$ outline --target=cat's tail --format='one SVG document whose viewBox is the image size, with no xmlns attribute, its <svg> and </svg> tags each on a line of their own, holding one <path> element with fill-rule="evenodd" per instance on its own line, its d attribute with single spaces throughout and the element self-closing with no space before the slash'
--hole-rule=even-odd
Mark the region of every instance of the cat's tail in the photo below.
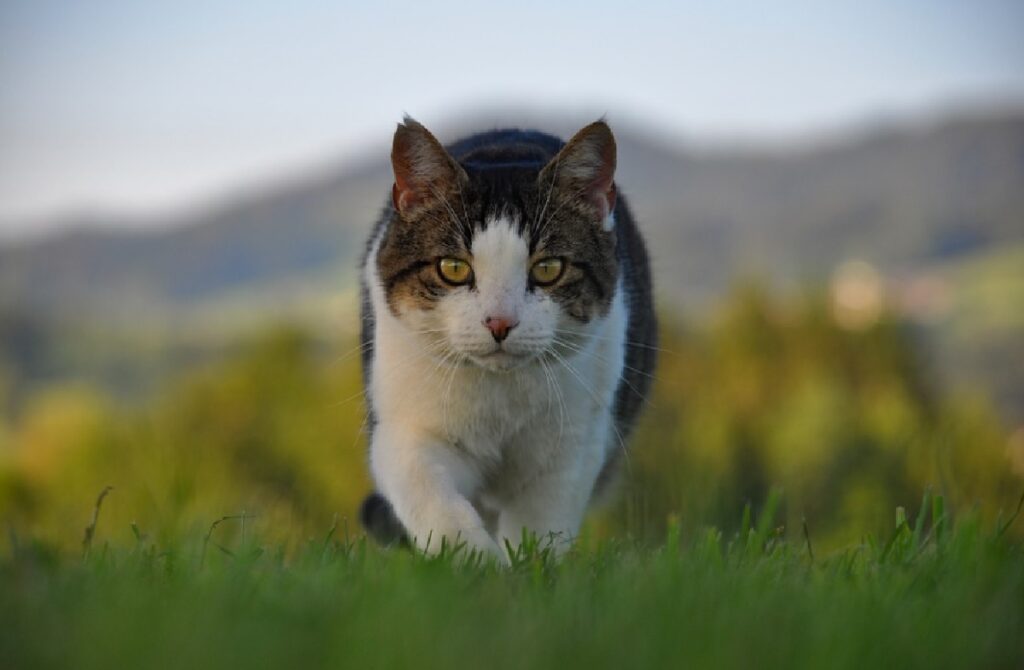
<svg viewBox="0 0 1024 670">
<path fill-rule="evenodd" d="M 386 546 L 399 545 L 403 546 L 408 543 L 405 530 L 395 514 L 390 502 L 378 492 L 373 492 L 368 495 L 361 505 L 359 514 L 361 524 L 369 535 L 377 542 Z"/>
</svg>

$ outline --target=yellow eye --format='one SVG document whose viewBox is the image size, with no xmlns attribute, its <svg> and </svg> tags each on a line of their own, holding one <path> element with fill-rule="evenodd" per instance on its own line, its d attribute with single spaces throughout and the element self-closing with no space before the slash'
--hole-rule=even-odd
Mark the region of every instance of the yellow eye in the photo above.
<svg viewBox="0 0 1024 670">
<path fill-rule="evenodd" d="M 468 283 L 472 276 L 472 269 L 469 263 L 460 259 L 452 258 L 443 258 L 438 261 L 437 270 L 442 279 L 452 285 L 460 285 Z"/>
<path fill-rule="evenodd" d="M 544 286 L 553 284 L 561 277 L 564 265 L 562 259 L 554 257 L 539 260 L 533 266 L 530 273 L 531 278 L 535 284 Z"/>
</svg>

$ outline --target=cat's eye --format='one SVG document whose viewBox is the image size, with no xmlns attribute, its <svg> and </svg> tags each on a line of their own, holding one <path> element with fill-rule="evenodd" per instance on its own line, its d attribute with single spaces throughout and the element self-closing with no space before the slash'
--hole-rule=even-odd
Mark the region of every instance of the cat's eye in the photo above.
<svg viewBox="0 0 1024 670">
<path fill-rule="evenodd" d="M 538 285 L 545 286 L 553 284 L 561 277 L 564 267 L 563 259 L 552 257 L 539 260 L 531 267 L 530 276 L 533 282 Z"/>
<path fill-rule="evenodd" d="M 469 282 L 472 277 L 472 269 L 469 263 L 463 260 L 455 258 L 442 258 L 438 261 L 437 268 L 438 273 L 445 282 L 454 285 L 463 285 Z"/>
</svg>

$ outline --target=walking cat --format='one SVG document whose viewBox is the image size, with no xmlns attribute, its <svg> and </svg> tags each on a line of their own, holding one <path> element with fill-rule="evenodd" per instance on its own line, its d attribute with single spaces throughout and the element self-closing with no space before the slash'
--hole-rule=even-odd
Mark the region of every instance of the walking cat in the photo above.
<svg viewBox="0 0 1024 670">
<path fill-rule="evenodd" d="M 644 242 L 614 181 L 617 144 L 604 120 L 587 125 L 567 143 L 536 131 L 500 130 L 473 135 L 444 148 L 426 128 L 408 117 L 395 131 L 391 159 L 395 178 L 391 198 L 369 239 L 362 270 L 362 331 L 364 387 L 369 411 L 371 471 L 378 490 L 364 501 L 360 516 L 369 533 L 385 543 L 404 539 L 423 550 L 436 553 L 444 539 L 507 561 L 505 545 L 518 546 L 524 530 L 554 541 L 559 552 L 570 546 L 592 498 L 609 484 L 626 447 L 626 440 L 648 393 L 655 361 L 656 329 L 650 276 Z"/>
</svg>

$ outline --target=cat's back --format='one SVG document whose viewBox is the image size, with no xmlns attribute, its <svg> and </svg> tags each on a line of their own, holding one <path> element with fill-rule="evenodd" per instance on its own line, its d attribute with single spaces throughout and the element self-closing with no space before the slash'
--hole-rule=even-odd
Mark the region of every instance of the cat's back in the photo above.
<svg viewBox="0 0 1024 670">
<path fill-rule="evenodd" d="M 449 145 L 446 150 L 461 164 L 468 169 L 483 169 L 508 166 L 535 167 L 540 168 L 553 158 L 564 145 L 563 141 L 556 137 L 539 131 L 507 128 L 487 131 L 468 136 Z"/>
</svg>

